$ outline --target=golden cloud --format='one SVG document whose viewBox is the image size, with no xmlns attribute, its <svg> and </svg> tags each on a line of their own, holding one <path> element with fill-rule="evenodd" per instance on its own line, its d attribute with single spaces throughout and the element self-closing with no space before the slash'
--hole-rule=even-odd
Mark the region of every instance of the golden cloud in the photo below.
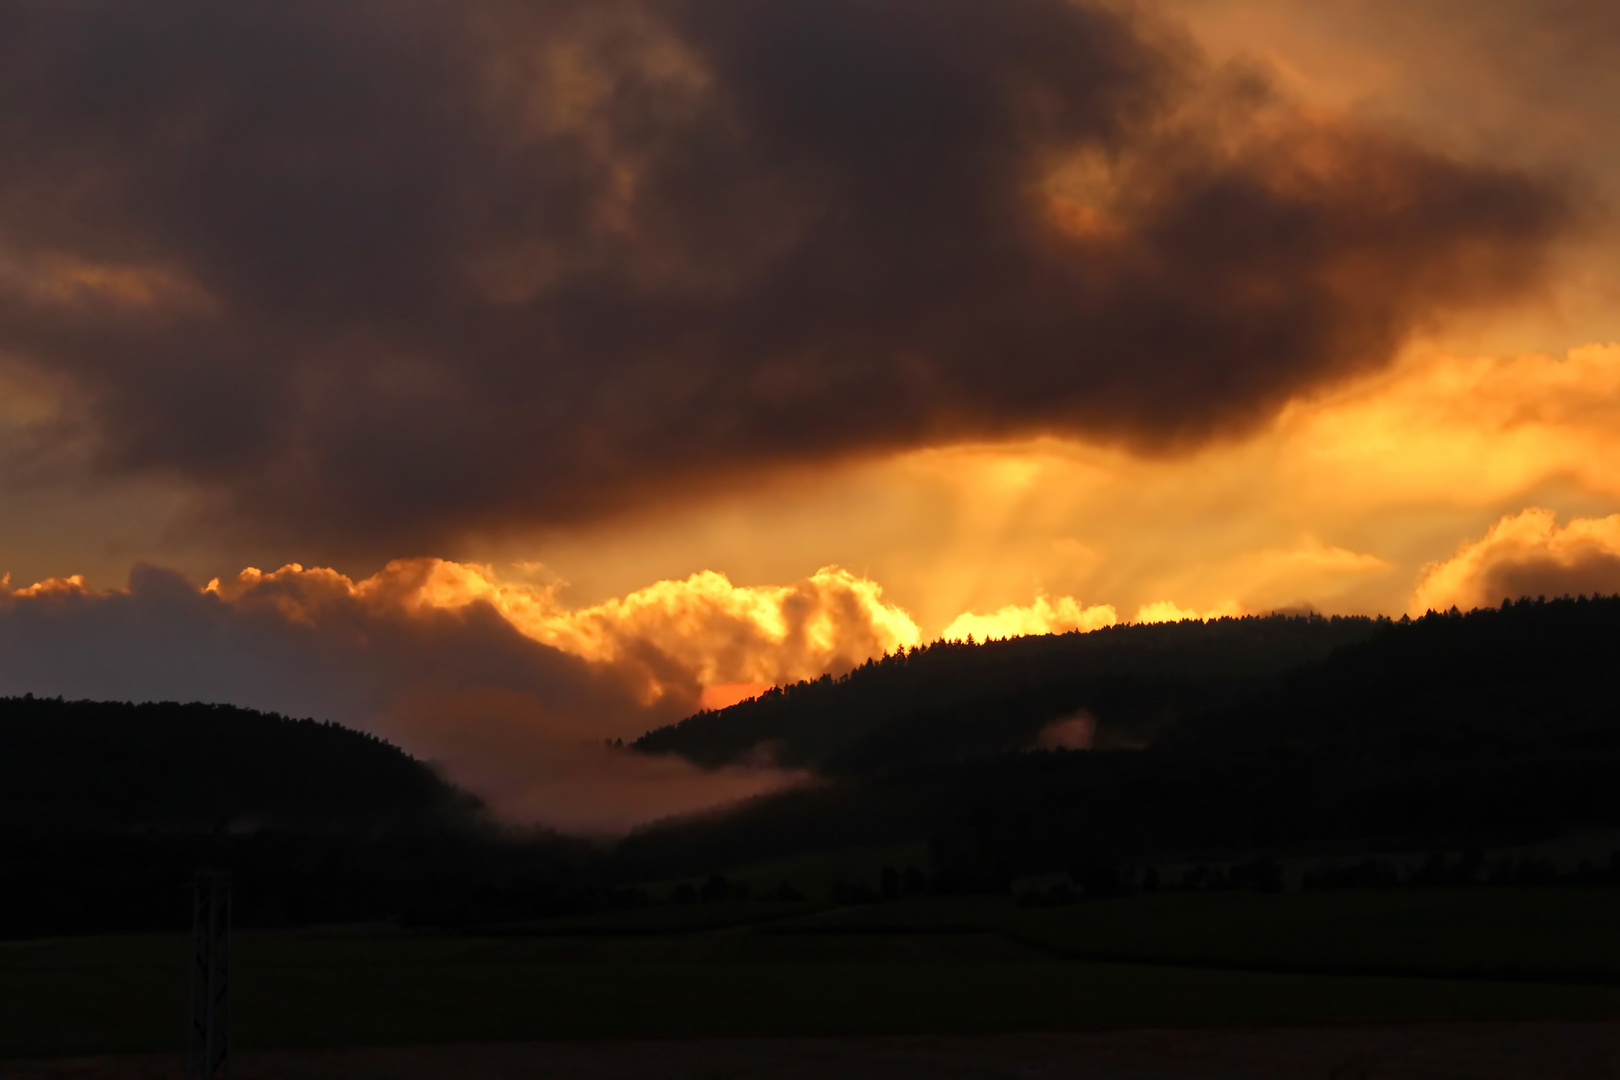
<svg viewBox="0 0 1620 1080">
<path fill-rule="evenodd" d="M 594 607 L 551 615 L 519 627 L 537 638 L 575 654 L 611 662 L 623 661 L 636 643 L 651 645 L 707 685 L 790 681 L 854 667 L 867 658 L 920 643 L 920 632 L 908 613 L 884 601 L 880 585 L 833 566 L 787 586 L 734 586 L 724 574 L 707 571 L 680 581 L 664 581 Z"/>
<path fill-rule="evenodd" d="M 1575 519 L 1561 529 L 1552 510 L 1531 508 L 1499 520 L 1480 541 L 1464 544 L 1452 558 L 1429 566 L 1409 606 L 1413 614 L 1455 607 L 1468 610 L 1526 596 L 1546 596 L 1620 593 L 1620 513 L 1599 519 Z"/>
<path fill-rule="evenodd" d="M 250 567 L 233 579 L 212 581 L 204 588 L 227 599 L 269 604 L 293 621 L 315 622 L 327 604 L 348 600 L 411 611 L 462 608 L 480 601 L 494 608 L 514 627 L 531 639 L 589 661 L 620 669 L 645 701 L 684 696 L 695 706 L 702 688 L 738 685 L 767 686 L 851 669 L 868 658 L 920 643 L 919 627 L 903 609 L 884 601 L 881 585 L 831 566 L 790 585 L 736 586 L 723 574 L 707 570 L 680 581 L 666 580 L 593 606 L 570 611 L 557 602 L 555 586 L 500 580 L 492 567 L 434 559 L 393 561 L 377 574 L 357 582 L 332 570 L 289 565 L 270 574 Z"/>
<path fill-rule="evenodd" d="M 1312 501 L 1327 499 L 1356 506 L 1418 499 L 1443 504 L 1486 504 L 1528 489 L 1555 475 L 1568 478 L 1587 491 L 1620 497 L 1620 343 L 1576 347 L 1562 357 L 1534 354 L 1497 357 L 1418 352 L 1390 374 L 1333 397 L 1292 406 L 1279 423 L 1288 452 L 1285 459 L 1295 492 Z"/>
<path fill-rule="evenodd" d="M 19 597 L 64 596 L 86 594 L 88 590 L 83 575 L 74 574 L 66 577 L 44 579 L 29 586 L 13 590 L 11 595 Z M 0 585 L 9 585 L 10 576 L 8 573 Z"/>
<path fill-rule="evenodd" d="M 1234 601 L 1227 601 L 1205 611 L 1188 608 L 1183 608 L 1171 601 L 1159 601 L 1141 605 L 1133 621 L 1137 623 L 1152 623 L 1175 622 L 1190 620 L 1206 621 L 1226 617 L 1235 617 L 1243 614 L 1242 608 Z"/>
<path fill-rule="evenodd" d="M 946 640 L 963 640 L 970 636 L 978 640 L 1079 631 L 1087 632 L 1116 624 L 1119 620 L 1115 608 L 1110 605 L 1084 606 L 1071 595 L 1053 599 L 1039 594 L 1031 605 L 1007 605 L 990 614 L 964 613 L 947 626 L 942 635 Z"/>
</svg>

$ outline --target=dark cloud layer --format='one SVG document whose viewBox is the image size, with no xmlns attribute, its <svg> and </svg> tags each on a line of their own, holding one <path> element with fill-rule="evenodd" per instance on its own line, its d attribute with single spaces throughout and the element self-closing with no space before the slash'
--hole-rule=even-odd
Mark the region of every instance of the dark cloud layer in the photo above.
<svg viewBox="0 0 1620 1080">
<path fill-rule="evenodd" d="M 1256 72 L 1204 71 L 1189 45 L 1164 28 L 1062 0 L 509 0 L 227 4 L 85 2 L 8 4 L 0 13 L 0 351 L 66 376 L 101 469 L 180 477 L 241 527 L 293 537 L 317 553 L 425 548 L 464 532 L 611 512 L 758 468 L 943 439 L 1056 429 L 1168 448 L 1244 428 L 1299 390 L 1382 363 L 1405 335 L 1456 308 L 1513 298 L 1535 284 L 1545 250 L 1571 217 L 1559 193 L 1527 175 L 1447 159 L 1389 135 L 1293 109 Z"/>
</svg>

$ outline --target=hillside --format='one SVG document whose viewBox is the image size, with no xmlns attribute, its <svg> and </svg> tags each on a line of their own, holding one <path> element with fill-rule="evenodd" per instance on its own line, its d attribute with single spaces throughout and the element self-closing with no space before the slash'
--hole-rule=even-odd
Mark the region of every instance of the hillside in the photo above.
<svg viewBox="0 0 1620 1080">
<path fill-rule="evenodd" d="M 1096 721 L 1095 746 L 1140 745 L 1181 717 L 1234 697 L 1247 684 L 1321 659 L 1339 647 L 1366 639 L 1376 628 L 1373 619 L 1275 616 L 1171 624 L 1123 625 L 1093 632 L 1018 638 L 976 644 L 943 641 L 870 661 L 841 678 L 802 682 L 722 710 L 698 714 L 645 735 L 633 745 L 644 753 L 680 755 L 707 767 L 754 759 L 763 751 L 781 765 L 844 776 L 1027 748 L 1046 724 L 1084 710 Z"/>
<path fill-rule="evenodd" d="M 661 824 L 625 841 L 619 857 L 650 872 L 727 866 L 836 847 L 928 841 L 935 866 L 984 881 L 1175 852 L 1222 850 L 1373 850 L 1380 845 L 1472 847 L 1569 828 L 1620 827 L 1620 598 L 1520 603 L 1464 615 L 1438 614 L 1407 623 L 1356 624 L 1357 638 L 1307 664 L 1202 683 L 1219 689 L 1166 721 L 1138 748 L 1032 751 L 1022 748 L 1028 721 L 1013 714 L 998 752 L 968 753 L 947 729 L 952 753 L 890 758 L 899 765 L 761 799 L 724 816 Z M 1139 683 L 1147 703 L 1123 701 L 1126 716 L 1139 716 L 1184 687 L 1182 669 L 1167 663 Z M 1121 702 L 1097 698 L 1073 701 L 1095 712 L 1103 731 Z M 1163 629 L 1163 639 L 1200 640 L 1196 623 Z M 977 719 L 989 731 L 1009 715 L 990 711 Z M 914 742 L 927 743 L 927 730 L 917 727 Z"/>
<path fill-rule="evenodd" d="M 507 835 L 484 818 L 478 801 L 393 745 L 338 725 L 290 719 L 227 706 L 72 702 L 26 697 L 0 700 L 0 931 L 0 939 L 57 934 L 182 928 L 189 917 L 187 884 L 199 869 L 226 869 L 233 877 L 237 925 L 259 927 L 395 920 L 410 923 L 459 924 L 589 908 L 598 901 L 589 881 L 595 856 L 585 845 L 544 834 Z"/>
<path fill-rule="evenodd" d="M 0 830 L 102 829 L 132 831 L 197 831 L 290 828 L 324 830 L 383 827 L 420 827 L 465 818 L 476 809 L 474 800 L 402 750 L 374 737 L 335 724 L 287 718 L 223 705 L 161 703 L 129 704 L 28 698 L 0 698 Z"/>
</svg>

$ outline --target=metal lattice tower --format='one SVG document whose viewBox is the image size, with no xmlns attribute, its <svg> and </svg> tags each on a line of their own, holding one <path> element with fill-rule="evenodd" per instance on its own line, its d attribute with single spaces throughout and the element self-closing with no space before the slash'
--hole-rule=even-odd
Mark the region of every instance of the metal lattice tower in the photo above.
<svg viewBox="0 0 1620 1080">
<path fill-rule="evenodd" d="M 186 1065 L 186 1080 L 221 1080 L 228 1076 L 229 945 L 231 925 L 231 893 L 229 875 L 217 872 L 200 872 L 194 884 L 193 909 L 194 938 L 190 982 L 190 1016 Z"/>
</svg>

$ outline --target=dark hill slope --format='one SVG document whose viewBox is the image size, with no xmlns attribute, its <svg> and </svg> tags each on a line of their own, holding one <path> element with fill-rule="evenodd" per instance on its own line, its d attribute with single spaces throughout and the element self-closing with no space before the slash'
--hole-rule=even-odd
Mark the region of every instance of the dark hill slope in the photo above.
<svg viewBox="0 0 1620 1080">
<path fill-rule="evenodd" d="M 1434 615 L 1409 623 L 1380 623 L 1364 637 L 1310 664 L 1245 681 L 1231 694 L 1191 710 L 1142 750 L 1015 752 L 919 764 L 763 798 L 724 817 L 664 824 L 627 840 L 621 858 L 667 872 L 710 869 L 825 848 L 929 839 L 937 866 L 979 879 L 1082 865 L 1087 860 L 1213 849 L 1366 849 L 1384 844 L 1482 846 L 1584 826 L 1620 827 L 1620 598 L 1521 603 L 1463 615 Z"/>
<path fill-rule="evenodd" d="M 1292 815 L 1308 814 L 1317 831 L 1543 828 L 1580 820 L 1620 823 L 1620 605 L 1620 598 L 1520 602 L 1464 615 L 1434 614 L 1406 625 L 1384 626 L 1368 640 L 1257 689 L 1238 706 L 1215 711 L 1166 739 L 1165 751 L 1224 768 L 1273 778 L 1271 787 L 1291 781 L 1302 788 L 1299 798 L 1285 800 Z"/>
<path fill-rule="evenodd" d="M 1239 708 L 1213 713 L 1175 740 L 1186 748 L 1238 756 L 1327 757 L 1364 766 L 1383 761 L 1462 762 L 1475 759 L 1533 757 L 1553 747 L 1608 749 L 1620 728 L 1620 597 L 1542 602 L 1526 600 L 1466 614 L 1433 614 L 1413 622 L 1382 625 L 1366 640 L 1338 650 L 1317 664 L 1289 673 L 1245 699 Z"/>
<path fill-rule="evenodd" d="M 0 699 L 0 828 L 7 831 L 60 829 L 189 831 L 237 828 L 349 829 L 387 827 L 417 828 L 467 817 L 477 807 L 473 799 L 441 779 L 429 767 L 380 739 L 333 724 L 286 718 L 228 706 L 164 703 L 134 705 L 26 697 Z"/>
<path fill-rule="evenodd" d="M 701 713 L 643 736 L 634 746 L 645 753 L 675 753 L 709 768 L 748 758 L 765 747 L 779 763 L 832 775 L 864 775 L 885 769 L 1021 749 L 1050 721 L 1084 710 L 1097 719 L 1097 746 L 1141 744 L 1177 718 L 1233 696 L 1251 681 L 1319 660 L 1338 647 L 1368 638 L 1375 626 L 1373 619 L 1271 616 L 1171 624 L 1120 626 L 1094 632 L 1020 638 L 976 644 L 940 642 L 869 662 L 841 678 L 798 683 L 723 710 Z"/>
<path fill-rule="evenodd" d="M 599 855 L 586 844 L 538 832 L 510 833 L 486 821 L 476 800 L 441 779 L 431 768 L 384 741 L 337 725 L 295 720 L 225 706 L 103 703 L 0 698 L 0 938 L 182 928 L 189 916 L 187 883 L 200 868 L 227 870 L 233 878 L 235 920 L 243 927 L 396 920 L 455 924 L 510 920 L 592 908 L 601 902 L 592 878 Z"/>
</svg>

